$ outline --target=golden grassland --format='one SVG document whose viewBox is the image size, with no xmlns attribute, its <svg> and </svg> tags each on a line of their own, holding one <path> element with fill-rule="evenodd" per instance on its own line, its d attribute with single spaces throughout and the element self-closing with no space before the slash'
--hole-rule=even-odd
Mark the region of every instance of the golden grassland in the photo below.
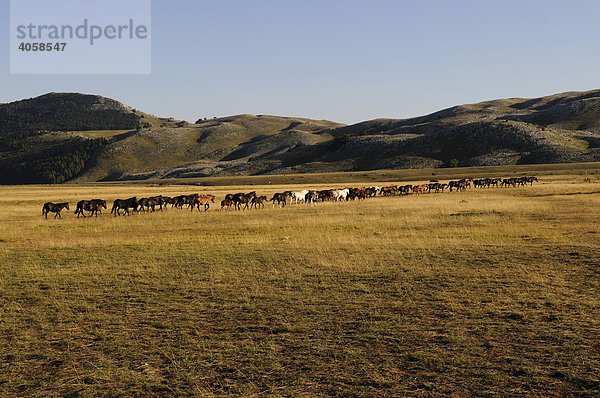
<svg viewBox="0 0 600 398">
<path fill-rule="evenodd" d="M 548 396 L 563 395 L 598 396 L 600 388 L 600 183 L 584 183 L 581 176 L 554 176 L 530 187 L 372 199 L 362 202 L 320 203 L 313 207 L 301 205 L 240 212 L 194 211 L 171 209 L 153 214 L 78 219 L 72 214 L 76 200 L 200 192 L 216 194 L 219 201 L 228 192 L 255 190 L 265 194 L 285 188 L 276 186 L 217 187 L 120 185 L 82 185 L 10 187 L 0 189 L 0 396 L 434 396 Z M 44 201 L 69 201 L 72 209 L 59 220 L 40 216 Z"/>
</svg>

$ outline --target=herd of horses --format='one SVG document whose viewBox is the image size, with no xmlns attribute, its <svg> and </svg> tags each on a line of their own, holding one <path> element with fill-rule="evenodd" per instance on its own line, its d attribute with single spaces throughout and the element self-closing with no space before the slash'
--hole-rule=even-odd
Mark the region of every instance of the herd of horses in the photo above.
<svg viewBox="0 0 600 398">
<path fill-rule="evenodd" d="M 504 179 L 498 178 L 464 179 L 442 183 L 433 180 L 429 183 L 417 185 L 393 185 L 381 187 L 377 186 L 357 188 L 327 189 L 321 190 L 311 189 L 299 191 L 287 191 L 275 193 L 270 200 L 265 196 L 259 196 L 256 192 L 227 194 L 220 204 L 220 210 L 240 210 L 264 208 L 266 202 L 271 202 L 274 208 L 276 204 L 280 207 L 284 207 L 288 204 L 304 203 L 308 205 L 313 205 L 318 202 L 362 200 L 378 196 L 402 195 L 432 193 L 443 193 L 446 189 L 450 191 L 462 191 L 469 188 L 513 187 L 531 185 L 539 180 L 535 177 L 516 177 Z M 193 212 L 194 209 L 208 211 L 211 203 L 215 203 L 215 195 L 188 194 L 171 197 L 160 195 L 138 199 L 134 197 L 126 199 L 115 199 L 110 212 L 115 216 L 128 215 L 132 213 L 151 212 L 166 210 L 169 206 L 181 209 L 185 207 Z M 76 206 L 75 214 L 79 217 L 94 216 L 102 215 L 102 210 L 107 208 L 107 200 L 97 199 L 79 201 Z M 47 219 L 49 213 L 55 213 L 54 218 L 60 217 L 63 209 L 69 210 L 68 202 L 58 203 L 47 202 L 43 205 L 42 214 Z"/>
</svg>

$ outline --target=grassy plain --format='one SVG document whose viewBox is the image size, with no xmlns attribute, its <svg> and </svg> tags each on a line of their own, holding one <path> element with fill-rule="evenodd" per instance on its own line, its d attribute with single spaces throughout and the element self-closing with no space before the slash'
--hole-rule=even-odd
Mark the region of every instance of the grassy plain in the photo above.
<svg viewBox="0 0 600 398">
<path fill-rule="evenodd" d="M 156 214 L 78 219 L 72 214 L 76 200 L 195 192 L 216 194 L 219 200 L 228 192 L 254 190 L 267 194 L 283 188 L 279 186 L 213 187 L 140 185 L 84 185 L 0 187 L 0 396 L 453 396 L 598 396 L 600 387 L 600 183 L 583 183 L 583 176 L 555 175 L 532 187 L 372 199 L 362 202 L 334 203 L 237 212 L 171 210 Z M 42 219 L 41 206 L 44 201 L 70 201 L 72 210 L 59 219 Z"/>
</svg>

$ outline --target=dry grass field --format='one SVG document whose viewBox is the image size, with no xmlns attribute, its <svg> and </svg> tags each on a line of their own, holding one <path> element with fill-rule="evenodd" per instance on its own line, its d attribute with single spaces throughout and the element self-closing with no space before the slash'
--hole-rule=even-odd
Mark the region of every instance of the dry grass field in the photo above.
<svg viewBox="0 0 600 398">
<path fill-rule="evenodd" d="M 583 177 L 554 176 L 531 187 L 371 199 L 362 202 L 324 203 L 239 212 L 195 212 L 173 209 L 156 214 L 78 219 L 73 215 L 76 200 L 200 192 L 216 194 L 219 201 L 228 192 L 256 190 L 267 195 L 282 186 L 222 187 L 116 185 L 2 187 L 0 195 L 0 396 L 206 396 L 457 396 L 600 396 L 600 183 L 583 183 Z M 69 201 L 72 209 L 59 220 L 40 216 L 44 201 Z"/>
</svg>

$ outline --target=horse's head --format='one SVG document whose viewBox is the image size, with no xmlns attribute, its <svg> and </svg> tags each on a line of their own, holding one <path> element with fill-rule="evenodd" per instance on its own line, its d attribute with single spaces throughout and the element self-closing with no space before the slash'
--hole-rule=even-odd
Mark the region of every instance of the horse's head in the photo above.
<svg viewBox="0 0 600 398">
<path fill-rule="evenodd" d="M 71 210 L 69 208 L 69 204 L 67 203 L 65 203 L 65 207 L 67 210 Z"/>
</svg>

